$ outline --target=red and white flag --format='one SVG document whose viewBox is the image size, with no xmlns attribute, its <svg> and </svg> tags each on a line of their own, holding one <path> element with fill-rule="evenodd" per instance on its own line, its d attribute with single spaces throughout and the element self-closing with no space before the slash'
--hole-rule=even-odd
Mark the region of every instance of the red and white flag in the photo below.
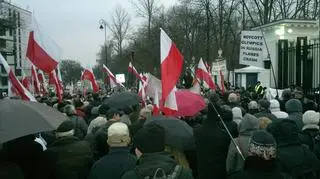
<svg viewBox="0 0 320 179">
<path fill-rule="evenodd" d="M 47 36 L 44 35 L 41 31 L 35 19 L 33 17 L 33 26 L 31 32 L 30 30 L 26 56 L 36 67 L 40 69 L 46 73 L 50 73 L 55 69 L 56 69 L 59 63 L 61 52 L 60 48 Z"/>
<path fill-rule="evenodd" d="M 31 81 L 29 76 L 26 76 L 25 73 L 22 72 L 22 77 L 21 82 L 24 87 L 29 91 L 31 91 L 30 88 Z"/>
<path fill-rule="evenodd" d="M 49 72 L 49 84 L 51 84 L 55 86 L 56 91 L 56 95 L 58 98 L 59 102 L 62 102 L 62 89 L 61 91 L 59 83 L 56 72 L 54 69 L 50 74 Z"/>
<path fill-rule="evenodd" d="M 162 111 L 166 114 L 171 114 L 176 111 L 178 110 L 178 109 L 175 92 L 176 90 L 176 84 L 179 79 L 182 70 L 183 62 L 183 57 L 182 55 L 174 43 L 166 33 L 161 29 L 160 37 L 161 57 L 161 76 L 162 90 L 162 94 L 161 101 L 163 102 L 164 106 L 164 111 Z"/>
<path fill-rule="evenodd" d="M 57 70 L 57 77 L 59 82 L 60 88 L 62 91 L 63 94 L 63 88 L 64 88 L 62 80 L 61 72 L 60 67 L 60 65 L 58 65 Z"/>
<path fill-rule="evenodd" d="M 95 78 L 95 76 L 92 70 L 92 68 L 85 68 L 82 74 L 81 79 L 82 80 L 87 80 L 91 82 L 92 88 L 94 93 L 100 92 L 99 91 L 99 87 Z"/>
<path fill-rule="evenodd" d="M 133 74 L 144 83 L 147 81 L 144 79 L 142 74 L 139 74 L 135 67 L 133 66 L 131 62 L 129 62 L 129 64 L 128 71 Z"/>
<path fill-rule="evenodd" d="M 47 87 L 46 79 L 45 78 L 44 73 L 40 70 L 39 69 L 38 78 L 38 79 L 40 83 L 40 89 L 41 89 L 40 91 L 42 95 L 44 95 L 48 94 Z"/>
<path fill-rule="evenodd" d="M 8 75 L 8 79 L 12 86 L 18 94 L 22 99 L 28 101 L 32 101 L 36 102 L 36 100 L 32 94 L 23 86 L 17 78 L 14 73 L 10 67 L 7 62 L 2 55 L 1 53 L 0 56 L 0 61 L 4 67 L 4 68 Z"/>
<path fill-rule="evenodd" d="M 103 71 L 108 74 L 106 75 L 108 76 L 111 88 L 113 88 L 117 86 L 117 85 L 121 85 L 119 86 L 124 87 L 124 85 L 116 79 L 116 78 L 110 70 L 103 64 Z"/>
<path fill-rule="evenodd" d="M 193 85 L 189 90 L 192 92 L 200 95 L 201 93 L 201 88 L 199 83 L 198 80 L 195 79 L 194 83 L 193 81 Z"/>
<path fill-rule="evenodd" d="M 204 63 L 202 59 L 200 59 L 197 70 L 196 71 L 196 77 L 201 80 L 205 82 L 209 87 L 210 89 L 215 90 L 216 88 L 216 87 L 209 72 L 208 72 L 207 68 Z"/>
<path fill-rule="evenodd" d="M 34 65 L 32 65 L 31 68 L 31 74 L 33 87 L 34 91 L 36 94 L 40 94 L 41 89 L 40 87 L 40 83 L 38 77 L 37 72 Z"/>
<path fill-rule="evenodd" d="M 139 83 L 139 90 L 138 94 L 141 98 L 143 103 L 143 107 L 145 107 L 146 106 L 146 102 L 147 98 L 146 100 L 145 86 L 143 82 L 141 80 Z"/>
<path fill-rule="evenodd" d="M 155 116 L 160 115 L 160 109 L 159 100 L 158 89 L 156 89 L 155 94 L 154 100 L 153 111 L 153 115 Z"/>
</svg>

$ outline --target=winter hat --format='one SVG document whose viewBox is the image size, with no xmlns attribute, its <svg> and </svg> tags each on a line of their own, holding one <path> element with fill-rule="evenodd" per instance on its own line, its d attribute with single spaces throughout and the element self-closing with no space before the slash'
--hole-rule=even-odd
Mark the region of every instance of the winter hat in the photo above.
<svg viewBox="0 0 320 179">
<path fill-rule="evenodd" d="M 278 100 L 273 99 L 271 100 L 270 101 L 270 111 L 272 112 L 276 112 L 280 111 L 280 102 L 279 104 Z"/>
<path fill-rule="evenodd" d="M 306 111 L 303 115 L 302 122 L 303 120 L 304 126 L 302 129 L 302 130 L 309 129 L 319 129 L 319 120 L 320 116 L 319 113 L 316 112 L 312 110 L 310 110 Z"/>
<path fill-rule="evenodd" d="M 259 107 L 258 103 L 255 101 L 250 101 L 250 103 L 248 105 L 248 109 L 258 109 Z"/>
<path fill-rule="evenodd" d="M 261 158 L 265 160 L 270 160 L 276 158 L 276 142 L 272 135 L 269 133 L 263 130 L 257 130 L 259 131 L 255 131 L 249 141 L 249 153 L 248 151 L 249 156 L 256 156 Z"/>
<path fill-rule="evenodd" d="M 148 125 L 139 130 L 135 136 L 133 140 L 134 145 L 143 153 L 150 153 L 163 152 L 165 148 L 165 130 L 163 127 L 156 124 L 148 124 Z"/>
<path fill-rule="evenodd" d="M 233 109 L 232 107 L 233 121 L 236 122 L 239 126 L 240 121 L 241 123 L 242 117 L 242 112 L 240 108 L 238 107 L 234 107 Z"/>
<path fill-rule="evenodd" d="M 260 129 L 265 129 L 269 126 L 268 125 L 272 123 L 272 120 L 267 117 L 260 117 L 259 120 Z"/>
<path fill-rule="evenodd" d="M 103 126 L 107 123 L 107 119 L 103 117 L 99 116 L 101 117 L 98 117 L 91 121 L 88 127 L 87 133 L 90 134 L 94 134 L 97 130 L 98 129 Z"/>
<path fill-rule="evenodd" d="M 286 102 L 285 106 L 287 114 L 288 113 L 299 112 L 303 112 L 303 110 L 302 105 L 300 101 L 296 99 L 290 99 L 290 100 Z"/>
<path fill-rule="evenodd" d="M 75 129 L 73 122 L 71 120 L 67 120 L 63 122 L 62 122 L 58 127 L 56 131 L 56 137 L 62 137 L 73 136 L 74 134 L 74 127 Z"/>
<path fill-rule="evenodd" d="M 269 109 L 270 105 L 270 102 L 266 100 L 262 100 L 264 99 L 260 100 L 259 99 L 259 104 L 261 108 L 268 109 Z"/>
<path fill-rule="evenodd" d="M 112 147 L 123 147 L 128 146 L 128 145 L 130 142 L 130 137 L 129 130 L 126 124 L 125 124 L 121 122 L 115 122 L 117 123 L 113 123 L 108 129 L 108 138 L 107 143 Z"/>
<path fill-rule="evenodd" d="M 246 114 L 243 118 L 239 125 L 239 132 L 242 133 L 247 131 L 251 131 L 258 130 L 259 128 L 259 120 L 254 116 L 250 114 Z"/>
<path fill-rule="evenodd" d="M 231 93 L 228 98 L 228 100 L 230 103 L 234 103 L 238 102 L 238 98 L 239 99 L 237 95 L 235 93 Z"/>
</svg>

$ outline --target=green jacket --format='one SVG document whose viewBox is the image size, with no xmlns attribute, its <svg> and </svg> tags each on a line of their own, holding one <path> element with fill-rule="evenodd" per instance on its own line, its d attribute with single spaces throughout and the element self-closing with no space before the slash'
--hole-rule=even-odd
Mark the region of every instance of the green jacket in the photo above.
<svg viewBox="0 0 320 179">
<path fill-rule="evenodd" d="M 142 155 L 138 161 L 136 166 L 135 169 L 127 172 L 122 176 L 122 179 L 143 179 L 148 176 L 151 178 L 153 177 L 157 169 L 159 168 L 163 169 L 166 174 L 168 175 L 172 173 L 175 168 L 177 164 L 174 160 L 168 153 L 162 152 L 160 153 L 146 154 Z M 181 172 L 178 178 L 176 179 L 193 179 L 192 173 L 189 169 L 183 168 L 182 168 Z"/>
</svg>

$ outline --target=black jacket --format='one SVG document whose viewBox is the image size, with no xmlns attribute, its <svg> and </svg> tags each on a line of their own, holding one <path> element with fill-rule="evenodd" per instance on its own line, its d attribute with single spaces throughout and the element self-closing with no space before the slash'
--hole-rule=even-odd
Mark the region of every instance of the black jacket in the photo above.
<svg viewBox="0 0 320 179">
<path fill-rule="evenodd" d="M 69 117 L 72 121 L 75 127 L 75 132 L 74 136 L 75 136 L 81 140 L 83 140 L 87 133 L 88 126 L 86 122 L 82 119 L 75 115 Z"/>
<path fill-rule="evenodd" d="M 198 128 L 194 131 L 196 146 L 197 157 L 198 179 L 224 179 L 227 177 L 226 166 L 226 160 L 228 152 L 229 145 L 231 140 L 227 133 L 225 129 L 220 127 L 218 117 L 213 108 L 211 104 L 208 107 L 208 118 L 204 121 L 202 126 Z"/>
<path fill-rule="evenodd" d="M 172 174 L 177 164 L 174 160 L 169 154 L 164 152 L 160 152 L 160 153 L 147 154 L 143 154 L 140 159 L 139 159 L 135 168 L 136 169 L 127 172 L 123 175 L 122 179 L 138 179 L 148 177 L 148 176 L 152 178 L 156 172 L 156 170 L 160 168 L 168 175 Z M 176 179 L 193 179 L 191 171 L 187 169 L 183 168 L 182 168 L 181 172 L 178 178 Z"/>
<path fill-rule="evenodd" d="M 9 162 L 0 161 L 0 178 L 3 179 L 24 179 L 24 176 L 22 171 L 19 166 L 13 163 Z"/>
<path fill-rule="evenodd" d="M 285 179 L 277 168 L 277 165 L 275 160 L 266 161 L 258 157 L 252 156 L 246 158 L 243 171 L 240 172 L 233 175 L 228 178 L 231 179 Z"/>
<path fill-rule="evenodd" d="M 104 178 L 120 179 L 123 174 L 129 170 L 131 170 L 135 167 L 136 161 L 136 157 L 130 154 L 129 155 L 129 151 L 128 147 L 119 147 L 117 148 L 110 148 L 110 149 L 109 153 L 94 164 L 91 170 L 90 174 L 89 179 L 106 179 Z"/>
<path fill-rule="evenodd" d="M 273 121 L 278 119 L 277 118 L 277 117 L 271 113 L 269 109 L 264 109 L 262 110 L 258 113 L 254 114 L 254 116 L 256 116 L 258 118 L 262 117 L 266 117 Z"/>
<path fill-rule="evenodd" d="M 305 145 L 312 151 L 314 150 L 315 140 L 316 136 L 319 135 L 320 132 L 319 129 L 306 129 L 302 131 L 299 135 L 299 141 L 302 142 L 300 143 Z"/>
<path fill-rule="evenodd" d="M 50 146 L 46 152 L 47 153 L 48 161 L 47 161 L 50 165 L 50 178 L 53 179 L 86 179 L 88 175 L 90 169 L 93 163 L 93 155 L 89 143 L 85 141 L 81 141 L 75 137 L 72 136 L 68 137 L 64 137 L 59 139 Z"/>
</svg>

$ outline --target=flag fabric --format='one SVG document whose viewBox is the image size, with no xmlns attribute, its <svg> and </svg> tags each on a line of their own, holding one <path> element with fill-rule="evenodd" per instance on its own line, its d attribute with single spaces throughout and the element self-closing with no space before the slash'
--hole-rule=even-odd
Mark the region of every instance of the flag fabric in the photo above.
<svg viewBox="0 0 320 179">
<path fill-rule="evenodd" d="M 216 87 L 209 72 L 208 72 L 207 68 L 204 63 L 202 59 L 200 59 L 197 70 L 196 71 L 196 77 L 201 80 L 205 82 L 208 87 L 213 90 L 217 89 L 216 88 Z"/>
<path fill-rule="evenodd" d="M 97 93 L 99 91 L 99 87 L 95 78 L 94 74 L 92 70 L 92 68 L 85 68 L 82 74 L 81 79 L 82 80 L 87 80 L 91 82 L 92 88 L 94 93 Z"/>
<path fill-rule="evenodd" d="M 0 52 L 0 61 L 4 67 L 4 68 L 8 75 L 8 79 L 12 86 L 22 99 L 28 101 L 32 101 L 36 102 L 36 100 L 32 94 L 23 86 L 17 78 L 12 70 L 5 59 L 4 58 Z"/>
<path fill-rule="evenodd" d="M 160 95 L 161 96 L 162 96 L 161 93 L 162 93 L 161 88 L 162 87 L 161 84 L 161 80 L 149 73 L 145 75 L 146 77 L 146 95 L 150 97 L 155 98 L 155 94 L 158 93 L 158 99 Z"/>
<path fill-rule="evenodd" d="M 55 86 L 56 94 L 56 95 L 58 98 L 59 102 L 62 102 L 62 90 L 60 88 L 59 82 L 57 76 L 57 75 L 55 70 L 54 70 L 50 73 L 49 74 L 49 84 L 51 84 Z"/>
<path fill-rule="evenodd" d="M 44 95 L 48 94 L 47 87 L 47 85 L 45 77 L 43 71 L 39 70 L 38 77 L 38 78 L 40 85 L 40 89 L 41 89 L 40 91 L 42 95 Z"/>
<path fill-rule="evenodd" d="M 113 88 L 117 86 L 117 85 L 121 85 L 119 86 L 124 87 L 124 85 L 116 79 L 116 78 L 110 70 L 103 64 L 103 71 L 108 74 L 106 75 L 108 76 L 111 88 Z"/>
<path fill-rule="evenodd" d="M 220 84 L 221 94 L 223 95 L 225 91 L 224 79 L 224 75 L 221 69 L 219 70 L 220 78 Z"/>
<path fill-rule="evenodd" d="M 30 81 L 31 83 L 30 77 L 26 76 L 23 72 L 23 75 L 21 81 L 22 85 L 29 91 L 30 91 L 30 83 L 31 85 Z"/>
<path fill-rule="evenodd" d="M 139 74 L 135 67 L 133 66 L 131 62 L 129 62 L 129 64 L 128 71 L 133 74 L 144 83 L 145 83 L 145 79 L 144 79 L 142 74 Z"/>
<path fill-rule="evenodd" d="M 37 72 L 34 65 L 32 65 L 31 68 L 31 73 L 32 81 L 34 92 L 34 93 L 39 94 L 40 94 L 40 83 L 38 77 Z"/>
<path fill-rule="evenodd" d="M 159 99 L 159 95 L 157 94 L 159 94 L 157 89 L 156 88 L 155 95 L 155 96 L 153 100 L 154 101 L 153 104 L 154 102 L 153 109 L 153 115 L 155 116 L 160 115 L 160 110 Z"/>
<path fill-rule="evenodd" d="M 62 80 L 61 72 L 60 67 L 60 62 L 57 68 L 57 77 L 59 82 L 60 88 L 62 91 L 63 94 L 63 88 L 64 88 Z"/>
<path fill-rule="evenodd" d="M 143 82 L 141 81 L 139 81 L 139 90 L 138 95 L 141 97 L 143 106 L 144 108 L 146 106 L 146 102 L 147 98 L 146 100 L 145 86 Z"/>
<path fill-rule="evenodd" d="M 50 73 L 55 69 L 56 69 L 59 63 L 61 52 L 60 48 L 48 37 L 43 34 L 40 29 L 34 18 L 33 17 L 32 28 L 32 29 L 29 34 L 29 38 L 28 43 L 26 56 L 36 67 L 40 69 L 46 73 Z"/>
<path fill-rule="evenodd" d="M 176 84 L 179 79 L 182 70 L 183 62 L 183 57 L 182 55 L 174 43 L 166 33 L 161 29 L 160 37 L 161 61 L 161 76 L 162 90 L 162 94 L 161 101 L 163 102 L 164 106 L 164 111 L 163 112 L 168 115 L 178 110 L 178 109 L 175 92 L 176 90 Z"/>
</svg>

